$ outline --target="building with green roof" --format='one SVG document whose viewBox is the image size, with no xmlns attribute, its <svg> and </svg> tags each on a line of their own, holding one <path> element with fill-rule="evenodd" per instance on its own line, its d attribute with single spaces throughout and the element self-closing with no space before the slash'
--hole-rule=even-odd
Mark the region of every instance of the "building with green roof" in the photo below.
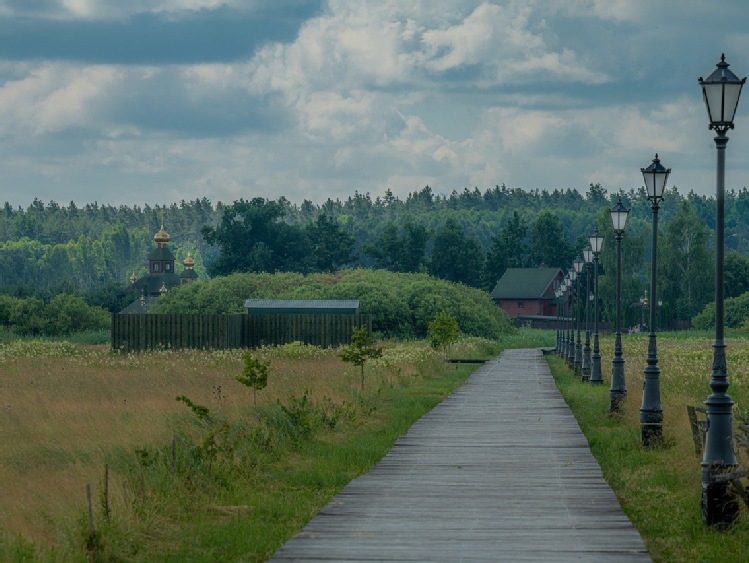
<svg viewBox="0 0 749 563">
<path fill-rule="evenodd" d="M 560 268 L 541 267 L 539 268 L 508 268 L 491 293 L 492 300 L 512 318 L 521 317 L 554 317 L 557 311 L 556 300 L 554 292 L 564 278 L 564 274 Z"/>
<path fill-rule="evenodd" d="M 184 270 L 179 276 L 175 270 L 175 256 L 168 247 L 171 236 L 164 230 L 163 221 L 160 228 L 153 238 L 156 247 L 149 256 L 148 274 L 139 279 L 133 274 L 130 279 L 131 284 L 141 292 L 141 297 L 120 312 L 130 314 L 141 314 L 146 313 L 149 307 L 153 305 L 160 296 L 166 293 L 173 287 L 180 285 L 186 285 L 197 281 L 198 275 L 194 270 L 195 262 L 189 253 L 183 262 Z"/>
</svg>

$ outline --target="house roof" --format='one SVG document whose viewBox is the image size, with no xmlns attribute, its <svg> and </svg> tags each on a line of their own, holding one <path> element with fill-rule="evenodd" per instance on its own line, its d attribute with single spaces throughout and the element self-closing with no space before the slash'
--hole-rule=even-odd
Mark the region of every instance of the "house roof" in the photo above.
<svg viewBox="0 0 749 563">
<path fill-rule="evenodd" d="M 339 314 L 356 313 L 359 309 L 359 300 L 308 300 L 286 299 L 249 299 L 245 301 L 245 307 L 249 313 L 318 313 L 322 314 L 327 313 Z"/>
<path fill-rule="evenodd" d="M 508 268 L 493 290 L 490 297 L 494 300 L 505 299 L 545 299 L 552 298 L 554 288 L 552 283 L 557 276 L 562 274 L 559 268 Z"/>
</svg>

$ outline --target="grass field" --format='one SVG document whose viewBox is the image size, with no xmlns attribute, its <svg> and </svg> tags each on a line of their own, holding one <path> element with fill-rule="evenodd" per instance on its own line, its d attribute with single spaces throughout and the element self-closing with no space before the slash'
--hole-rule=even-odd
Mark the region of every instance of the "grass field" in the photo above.
<svg viewBox="0 0 749 563">
<path fill-rule="evenodd" d="M 334 351 L 295 344 L 255 352 L 271 362 L 269 385 L 258 393 L 258 407 L 252 407 L 252 392 L 234 379 L 242 370 L 242 351 L 168 351 L 138 355 L 115 355 L 105 347 L 45 341 L 16 341 L 0 346 L 0 425 L 4 445 L 0 452 L 0 560 L 160 560 L 169 561 L 264 560 L 349 481 L 376 462 L 399 435 L 463 381 L 471 369 L 445 366 L 442 355 L 424 343 L 388 343 L 382 358 L 367 364 L 365 391 L 359 391 L 359 369 L 341 361 Z M 493 355 L 499 351 L 495 344 L 474 339 L 456 344 L 452 352 L 460 357 Z M 92 487 L 95 534 L 89 537 L 86 506 L 86 483 Z M 103 477 L 105 464 L 110 468 L 106 502 L 111 517 L 105 518 Z M 185 395 L 194 408 L 175 398 Z"/>
<path fill-rule="evenodd" d="M 242 352 L 169 351 L 131 356 L 112 355 L 106 347 L 47 341 L 13 341 L 0 346 L 0 429 L 4 444 L 0 456 L 0 561 L 156 560 L 165 561 L 265 560 L 339 489 L 378 460 L 400 434 L 466 378 L 470 369 L 447 369 L 440 354 L 423 343 L 388 343 L 383 358 L 367 365 L 365 392 L 359 392 L 359 369 L 342 362 L 334 352 L 296 344 L 257 352 L 272 362 L 268 387 L 258 393 L 258 408 L 252 406 L 252 392 L 234 379 L 242 367 Z M 641 532 L 655 561 L 743 561 L 749 538 L 749 518 L 744 506 L 738 523 L 726 532 L 705 528 L 700 515 L 700 460 L 695 453 L 685 405 L 701 405 L 707 396 L 712 355 L 710 335 L 678 333 L 658 335 L 665 447 L 644 451 L 639 444 L 639 411 L 647 345 L 647 335 L 623 336 L 627 394 L 621 415 L 607 414 L 613 337 L 601 339 L 605 385 L 596 388 L 580 382 L 558 357 L 548 356 L 552 371 L 626 513 Z M 749 340 L 729 337 L 727 353 L 731 395 L 742 412 L 749 406 Z M 502 343 L 506 347 L 553 346 L 554 332 L 520 330 Z M 491 356 L 500 350 L 484 340 L 460 343 L 452 352 L 454 357 Z M 96 534 L 88 537 L 85 484 L 92 485 Z M 105 463 L 110 467 L 109 520 L 104 514 L 103 475 Z M 187 396 L 196 409 L 174 399 Z M 747 468 L 746 451 L 739 451 L 740 462 Z"/>
<path fill-rule="evenodd" d="M 701 406 L 709 394 L 709 377 L 712 361 L 711 339 L 707 334 L 666 333 L 658 335 L 658 355 L 661 372 L 661 393 L 664 416 L 664 447 L 645 451 L 639 444 L 639 411 L 642 399 L 642 374 L 647 354 L 647 335 L 624 335 L 623 340 L 627 394 L 621 415 L 608 415 L 611 362 L 613 355 L 613 337 L 603 338 L 601 342 L 604 386 L 595 387 L 581 383 L 557 356 L 549 358 L 558 385 L 588 438 L 592 451 L 601 465 L 606 479 L 614 489 L 625 511 L 643 536 L 654 561 L 714 561 L 719 562 L 746 561 L 746 546 L 749 542 L 749 518 L 744 505 L 738 523 L 728 531 L 722 531 L 706 528 L 702 522 L 700 509 L 701 491 L 700 459 L 696 454 L 686 410 L 687 405 Z M 729 390 L 738 410 L 745 412 L 749 405 L 749 340 L 728 338 L 727 363 L 731 386 Z M 739 450 L 739 462 L 747 469 L 746 451 Z"/>
</svg>

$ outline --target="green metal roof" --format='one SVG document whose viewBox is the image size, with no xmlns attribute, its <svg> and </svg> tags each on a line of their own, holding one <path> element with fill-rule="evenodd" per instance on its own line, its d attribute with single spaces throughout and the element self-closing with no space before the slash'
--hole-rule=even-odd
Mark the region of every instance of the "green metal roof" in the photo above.
<svg viewBox="0 0 749 563">
<path fill-rule="evenodd" d="M 504 299 L 530 299 L 553 298 L 554 287 L 553 282 L 556 277 L 561 274 L 561 270 L 557 268 L 508 268 L 491 293 L 491 298 L 495 300 Z"/>
<path fill-rule="evenodd" d="M 290 313 L 344 314 L 353 314 L 358 312 L 359 308 L 359 300 L 308 300 L 286 299 L 249 299 L 245 301 L 245 307 L 249 313 L 261 314 Z"/>
</svg>

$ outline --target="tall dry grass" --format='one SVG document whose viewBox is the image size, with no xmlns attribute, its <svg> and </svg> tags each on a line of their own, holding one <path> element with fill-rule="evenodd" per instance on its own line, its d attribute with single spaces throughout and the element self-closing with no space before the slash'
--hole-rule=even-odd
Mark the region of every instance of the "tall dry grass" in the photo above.
<svg viewBox="0 0 749 563">
<path fill-rule="evenodd" d="M 164 444 L 193 417 L 185 405 L 174 399 L 183 394 L 223 419 L 251 418 L 252 392 L 234 379 L 241 372 L 243 351 L 167 351 L 137 355 L 114 355 L 106 347 L 76 346 L 62 342 L 18 341 L 0 347 L 0 484 L 0 532 L 12 538 L 18 534 L 36 542 L 53 546 L 75 531 L 85 510 L 85 483 L 90 483 L 99 491 L 105 463 L 114 466 L 110 484 L 111 503 L 127 503 L 127 492 L 115 472 L 119 460 L 134 456 L 135 448 Z M 268 387 L 258 393 L 258 404 L 273 404 L 308 390 L 312 401 L 330 400 L 336 403 L 350 400 L 358 387 L 358 370 L 342 362 L 333 351 L 295 344 L 273 349 L 261 349 L 256 354 L 271 359 Z M 381 360 L 367 368 L 367 386 L 374 388 L 405 378 L 429 365 L 429 361 L 439 362 L 438 355 L 423 345 L 405 347 L 390 346 Z"/>
</svg>

